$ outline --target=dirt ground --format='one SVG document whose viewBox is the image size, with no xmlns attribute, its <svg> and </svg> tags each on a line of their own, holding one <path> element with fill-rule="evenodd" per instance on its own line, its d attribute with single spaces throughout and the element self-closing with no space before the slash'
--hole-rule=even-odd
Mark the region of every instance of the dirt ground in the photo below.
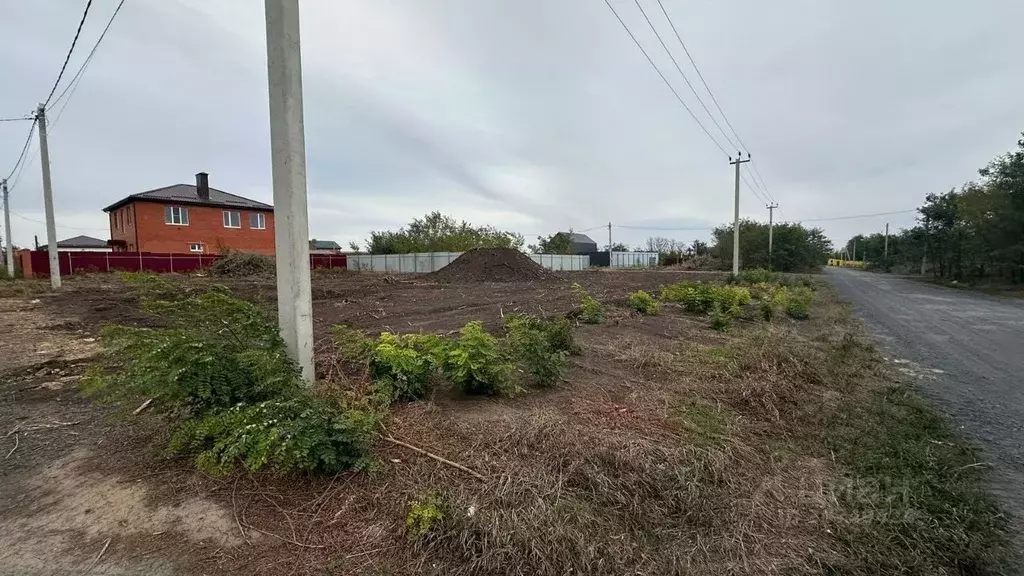
<svg viewBox="0 0 1024 576">
<path fill-rule="evenodd" d="M 396 405 L 385 433 L 501 482 L 483 484 L 471 475 L 396 444 L 380 441 L 374 446 L 375 470 L 327 477 L 244 474 L 214 478 L 195 470 L 188 458 L 167 456 L 160 449 L 167 426 L 154 416 L 97 405 L 79 395 L 74 386 L 95 352 L 98 327 L 107 322 L 138 325 L 150 322 L 114 277 L 69 278 L 62 293 L 20 294 L 0 301 L 0 574 L 449 574 L 452 569 L 405 535 L 406 506 L 432 487 L 444 486 L 472 503 L 495 497 L 480 490 L 522 490 L 539 453 L 558 453 L 571 468 L 575 443 L 591 441 L 625 457 L 649 445 L 679 446 L 693 441 L 692 433 L 673 416 L 678 410 L 671 386 L 696 376 L 664 368 L 683 357 L 691 346 L 719 346 L 731 337 L 707 329 L 705 318 L 669 311 L 651 318 L 632 314 L 623 305 L 629 292 L 640 288 L 655 293 L 658 286 L 684 279 L 715 279 L 716 273 L 635 271 L 566 273 L 544 282 L 444 284 L 417 277 L 340 273 L 315 277 L 313 289 L 318 379 L 343 378 L 331 361 L 330 326 L 343 323 L 367 331 L 450 333 L 473 319 L 497 329 L 506 313 L 526 312 L 547 316 L 566 314 L 573 307 L 570 284 L 576 281 L 610 308 L 606 324 L 578 326 L 576 339 L 582 348 L 560 386 L 511 399 L 471 398 L 440 392 L 431 401 Z M 822 525 L 832 505 L 823 495 L 829 466 L 825 459 L 770 457 L 756 491 L 743 494 L 726 510 L 699 510 L 704 524 L 720 514 L 738 515 L 746 528 L 769 526 L 773 531 L 739 537 L 756 540 L 756 551 L 741 543 L 722 573 L 802 573 L 810 570 L 809 549 L 826 550 L 828 537 Z M 247 298 L 274 307 L 274 280 L 217 280 Z M 741 459 L 749 449 L 738 443 L 728 450 Z M 695 555 L 709 544 L 698 537 L 693 543 Z M 782 512 L 818 520 L 796 523 Z M 201 286 L 214 280 L 194 277 L 186 281 Z M 472 518 L 477 505 L 472 504 L 463 512 Z M 459 573 L 486 573 L 463 567 Z"/>
</svg>

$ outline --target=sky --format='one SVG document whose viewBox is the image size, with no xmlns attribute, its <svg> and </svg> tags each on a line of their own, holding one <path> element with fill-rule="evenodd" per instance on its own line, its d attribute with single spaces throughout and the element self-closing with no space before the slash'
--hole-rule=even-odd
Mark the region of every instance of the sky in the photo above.
<svg viewBox="0 0 1024 576">
<path fill-rule="evenodd" d="M 614 241 L 640 246 L 649 235 L 691 241 L 732 220 L 734 174 L 727 157 L 677 101 L 602 0 L 300 0 L 310 237 L 348 242 L 365 240 L 371 230 L 395 229 L 433 210 L 534 237 L 572 228 L 605 243 L 610 222 Z M 1024 3 L 1014 0 L 967 2 L 799 0 L 758 1 L 661 0 L 726 116 L 751 154 L 766 192 L 741 189 L 740 216 L 766 221 L 765 198 L 779 202 L 776 219 L 821 226 L 838 246 L 854 235 L 914 225 L 914 213 L 841 220 L 822 219 L 915 209 L 926 194 L 958 187 L 995 156 L 1012 149 L 1024 125 L 1024 79 L 1018 60 Z M 195 172 L 207 171 L 211 187 L 272 203 L 264 9 L 259 0 L 127 0 L 77 87 L 51 111 L 49 145 L 58 240 L 80 234 L 109 238 L 104 207 L 129 194 L 177 183 L 194 183 Z M 27 115 L 49 94 L 81 15 L 83 0 L 0 0 L 0 118 Z M 734 137 L 708 96 L 655 0 L 638 0 L 728 138 L 722 136 L 672 63 L 633 0 L 609 0 L 670 83 L 719 144 L 732 153 Z M 40 166 L 35 140 L 10 195 L 14 244 L 28 245 L 45 234 Z M 117 0 L 95 0 L 58 94 L 79 68 L 117 5 Z M 30 122 L 0 122 L 0 179 L 12 168 L 27 137 Z"/>
</svg>

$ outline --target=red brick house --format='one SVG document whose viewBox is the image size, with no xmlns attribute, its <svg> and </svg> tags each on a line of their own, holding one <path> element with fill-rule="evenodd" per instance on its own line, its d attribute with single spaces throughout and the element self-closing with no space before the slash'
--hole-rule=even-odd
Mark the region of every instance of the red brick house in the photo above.
<svg viewBox="0 0 1024 576">
<path fill-rule="evenodd" d="M 201 172 L 196 175 L 196 185 L 179 184 L 131 195 L 103 209 L 109 214 L 111 245 L 115 251 L 166 252 L 180 253 L 187 252 L 211 254 L 235 251 L 271 254 L 275 252 L 274 214 L 273 206 L 208 187 L 208 174 Z"/>
</svg>

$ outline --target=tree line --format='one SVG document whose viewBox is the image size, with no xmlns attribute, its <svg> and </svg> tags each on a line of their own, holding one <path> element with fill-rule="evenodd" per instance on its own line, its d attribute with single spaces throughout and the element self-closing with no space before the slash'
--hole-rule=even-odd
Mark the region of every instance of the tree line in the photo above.
<svg viewBox="0 0 1024 576">
<path fill-rule="evenodd" d="M 930 269 L 935 278 L 962 281 L 988 281 L 1024 283 L 1024 138 L 1020 138 L 1014 150 L 998 156 L 978 171 L 980 177 L 942 194 L 929 193 L 918 210 L 917 225 L 888 236 L 888 255 L 886 255 L 884 234 L 858 235 L 846 242 L 846 253 L 852 254 L 855 241 L 857 254 L 874 266 L 888 270 L 896 269 L 903 271 Z"/>
</svg>

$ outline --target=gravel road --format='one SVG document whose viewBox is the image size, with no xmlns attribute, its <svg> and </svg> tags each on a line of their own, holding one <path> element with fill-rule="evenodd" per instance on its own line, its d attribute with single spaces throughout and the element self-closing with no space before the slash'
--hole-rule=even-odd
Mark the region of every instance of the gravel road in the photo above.
<svg viewBox="0 0 1024 576">
<path fill-rule="evenodd" d="M 1022 527 L 1024 518 L 1024 301 L 935 286 L 907 279 L 859 271 L 829 268 L 827 277 L 881 341 L 885 355 L 898 363 L 898 367 L 919 376 L 921 389 L 962 428 L 963 433 L 982 447 L 986 460 L 993 465 L 993 491 Z"/>
</svg>

